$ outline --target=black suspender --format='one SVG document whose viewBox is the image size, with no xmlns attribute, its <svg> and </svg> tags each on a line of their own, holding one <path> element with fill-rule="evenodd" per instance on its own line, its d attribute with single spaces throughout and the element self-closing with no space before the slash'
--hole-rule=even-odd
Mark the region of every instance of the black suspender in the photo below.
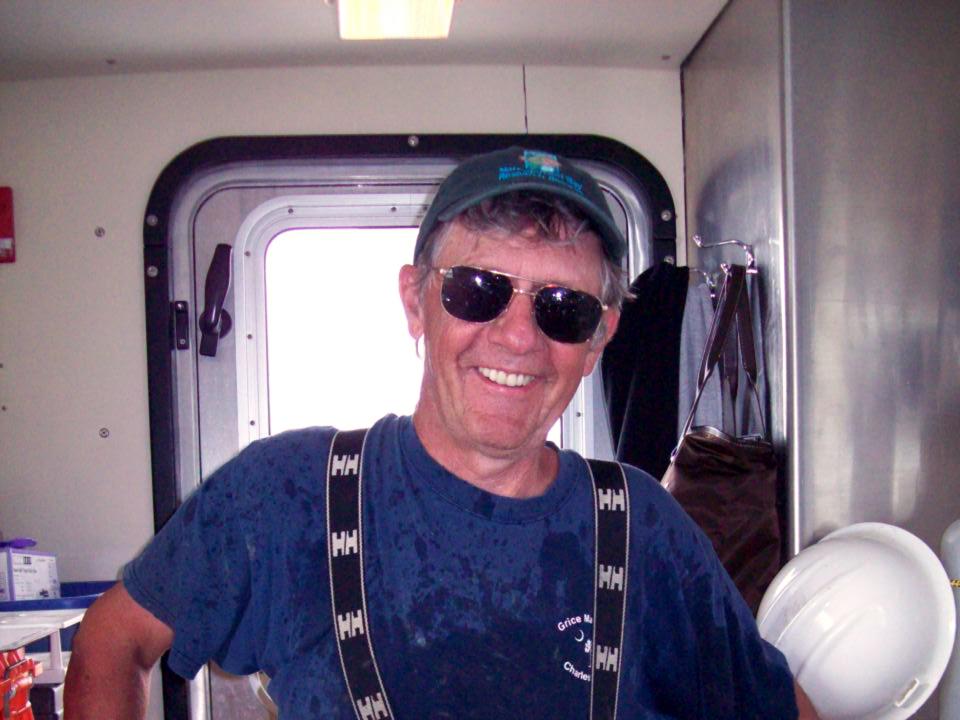
<svg viewBox="0 0 960 720">
<path fill-rule="evenodd" d="M 614 720 L 616 714 L 622 654 L 628 571 L 629 525 L 629 495 L 622 467 L 618 463 L 590 460 L 589 465 L 594 486 L 595 544 L 594 622 L 593 629 L 590 720 Z"/>
<path fill-rule="evenodd" d="M 369 626 L 363 579 L 362 524 L 362 487 L 361 480 L 362 452 L 366 430 L 337 432 L 332 443 L 328 463 L 326 495 L 328 563 L 330 575 L 334 635 L 347 688 L 358 720 L 394 720 L 374 655 L 369 633 Z"/>
<path fill-rule="evenodd" d="M 371 642 L 363 578 L 362 484 L 361 480 L 362 454 L 366 430 L 336 433 L 330 449 L 326 482 L 327 542 L 334 635 L 346 684 L 357 720 L 393 720 L 394 716 L 384 689 Z M 622 468 L 616 463 L 590 460 L 589 464 L 594 487 L 595 545 L 595 569 L 590 720 L 614 720 L 616 716 L 628 571 L 629 521 L 629 496 Z"/>
</svg>

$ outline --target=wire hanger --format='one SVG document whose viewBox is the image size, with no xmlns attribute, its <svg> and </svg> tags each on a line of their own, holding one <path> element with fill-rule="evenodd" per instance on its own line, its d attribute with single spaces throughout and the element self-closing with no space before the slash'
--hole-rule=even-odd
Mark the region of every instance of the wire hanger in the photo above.
<svg viewBox="0 0 960 720">
<path fill-rule="evenodd" d="M 758 272 L 753 246 L 737 240 L 726 240 L 709 244 L 705 244 L 701 236 L 696 234 L 691 237 L 693 241 L 700 249 L 706 249 L 718 247 L 726 245 L 735 245 L 739 247 L 744 251 L 746 258 L 746 274 L 757 274 Z M 721 268 L 726 272 L 725 264 L 721 264 Z"/>
</svg>

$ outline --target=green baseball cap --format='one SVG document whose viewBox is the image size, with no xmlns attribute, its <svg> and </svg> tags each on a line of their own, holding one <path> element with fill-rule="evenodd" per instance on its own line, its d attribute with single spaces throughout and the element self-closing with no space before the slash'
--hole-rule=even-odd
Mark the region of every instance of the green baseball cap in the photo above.
<svg viewBox="0 0 960 720">
<path fill-rule="evenodd" d="M 528 190 L 557 195 L 567 200 L 586 216 L 600 240 L 607 257 L 619 263 L 626 251 L 626 243 L 610 212 L 600 187 L 592 176 L 556 154 L 515 147 L 474 156 L 458 165 L 442 183 L 420 226 L 414 253 L 415 262 L 421 253 L 426 240 L 438 222 L 448 222 L 462 212 L 486 199 L 517 190 Z"/>
</svg>

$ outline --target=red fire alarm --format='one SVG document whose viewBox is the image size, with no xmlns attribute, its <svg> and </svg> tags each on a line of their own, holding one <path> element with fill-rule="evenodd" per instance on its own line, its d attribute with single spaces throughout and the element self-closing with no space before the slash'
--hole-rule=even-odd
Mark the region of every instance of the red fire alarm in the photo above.
<svg viewBox="0 0 960 720">
<path fill-rule="evenodd" d="M 13 198 L 12 187 L 0 187 L 0 263 L 11 263 L 15 261 L 15 243 L 13 205 Z"/>
</svg>

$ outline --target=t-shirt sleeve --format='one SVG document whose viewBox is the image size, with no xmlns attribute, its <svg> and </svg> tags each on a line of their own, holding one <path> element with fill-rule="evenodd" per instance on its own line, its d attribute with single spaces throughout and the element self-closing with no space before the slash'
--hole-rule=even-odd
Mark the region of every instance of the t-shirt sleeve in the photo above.
<svg viewBox="0 0 960 720">
<path fill-rule="evenodd" d="M 785 658 L 775 647 L 760 637 L 754 617 L 716 556 L 708 539 L 697 530 L 693 539 L 700 547 L 702 560 L 691 567 L 684 584 L 684 592 L 690 607 L 696 607 L 690 614 L 696 639 L 695 672 L 699 679 L 701 711 L 706 711 L 701 717 L 738 719 L 795 720 L 797 711 L 792 675 Z"/>
<path fill-rule="evenodd" d="M 646 647 L 649 674 L 664 681 L 655 683 L 656 704 L 672 717 L 693 720 L 795 720 L 797 713 L 792 676 L 783 654 L 760 637 L 754 617 L 714 552 L 709 540 L 656 481 L 637 472 L 637 484 L 631 487 L 631 503 L 636 512 L 630 562 L 640 564 L 638 576 L 644 587 L 633 591 L 643 597 L 634 599 L 640 618 L 631 647 Z"/>
<path fill-rule="evenodd" d="M 184 678 L 192 678 L 209 659 L 219 660 L 231 654 L 231 666 L 255 668 L 254 642 L 243 635 L 244 618 L 249 612 L 252 545 L 245 527 L 250 518 L 249 478 L 257 451 L 252 446 L 217 471 L 188 498 L 137 558 L 125 566 L 122 577 L 125 588 L 135 601 L 174 630 L 174 639 L 169 658 L 169 666 Z"/>
</svg>

